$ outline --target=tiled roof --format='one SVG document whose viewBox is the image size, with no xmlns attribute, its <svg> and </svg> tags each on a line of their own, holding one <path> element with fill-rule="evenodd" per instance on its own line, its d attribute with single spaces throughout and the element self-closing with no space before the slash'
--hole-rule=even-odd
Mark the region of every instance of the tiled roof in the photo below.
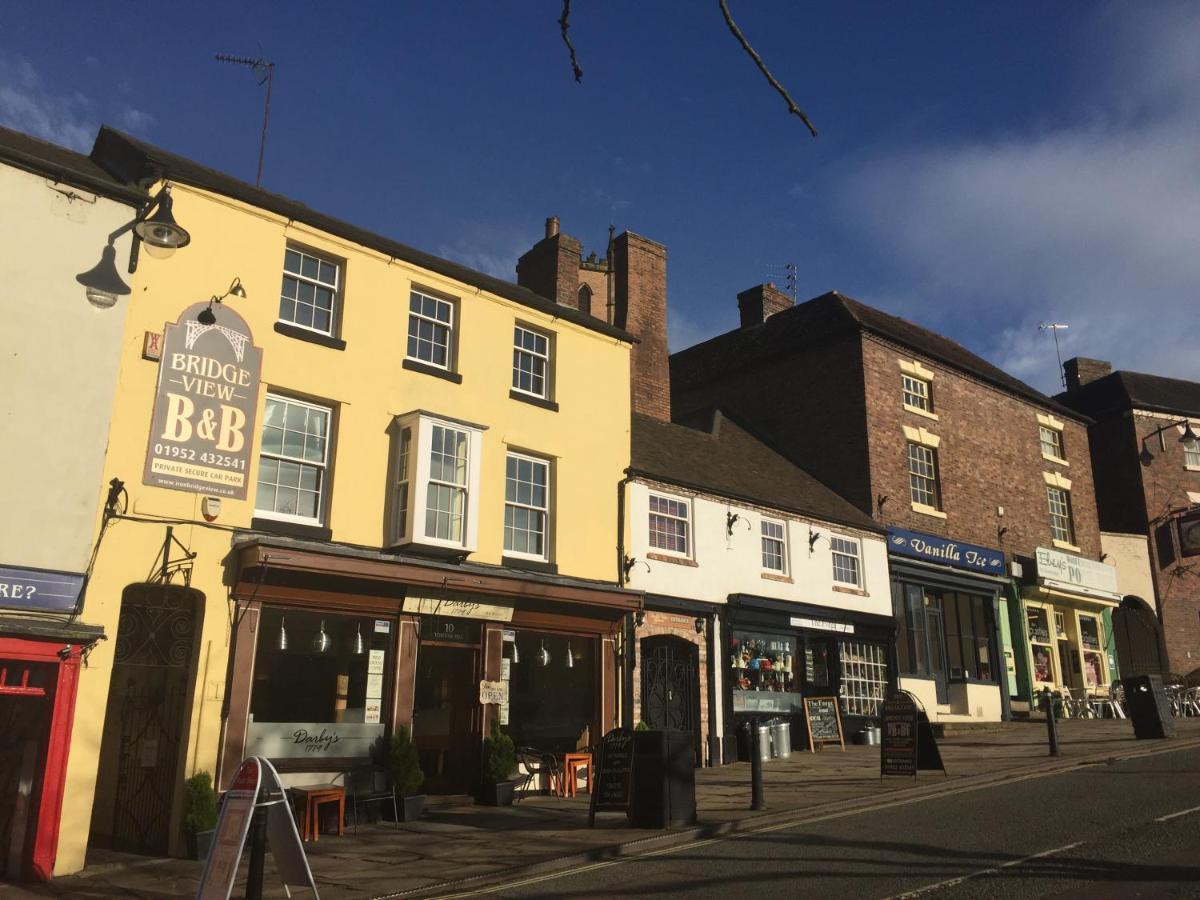
<svg viewBox="0 0 1200 900">
<path fill-rule="evenodd" d="M 707 428 L 695 428 L 634 414 L 632 420 L 632 472 L 669 483 L 853 527 L 882 532 L 883 528 L 863 512 L 805 471 L 791 463 L 717 410 L 708 416 Z"/>
<path fill-rule="evenodd" d="M 1150 374 L 1121 370 L 1110 373 L 1075 390 L 1058 395 L 1062 401 L 1093 416 L 1116 410 L 1133 408 L 1187 416 L 1200 416 L 1200 383 Z"/>
<path fill-rule="evenodd" d="M 144 190 L 129 187 L 111 175 L 87 156 L 57 145 L 8 128 L 0 127 L 0 160 L 16 167 L 119 200 L 136 204 L 146 201 Z"/>
<path fill-rule="evenodd" d="M 861 331 L 870 332 L 1038 405 L 1078 419 L 1079 414 L 998 368 L 951 339 L 901 318 L 889 314 L 836 292 L 830 292 L 771 316 L 761 325 L 731 331 L 675 354 L 671 358 L 672 389 L 684 390 L 702 385 L 771 357 L 815 346 L 825 346 Z"/>
<path fill-rule="evenodd" d="M 628 342 L 637 341 L 632 335 L 578 310 L 558 304 L 516 284 L 432 255 L 333 217 L 314 211 L 302 202 L 257 187 L 103 125 L 92 152 L 92 158 L 117 177 L 129 183 L 150 184 L 163 178 L 197 187 L 235 199 L 340 237 L 427 270 L 434 272 L 583 327 Z"/>
</svg>

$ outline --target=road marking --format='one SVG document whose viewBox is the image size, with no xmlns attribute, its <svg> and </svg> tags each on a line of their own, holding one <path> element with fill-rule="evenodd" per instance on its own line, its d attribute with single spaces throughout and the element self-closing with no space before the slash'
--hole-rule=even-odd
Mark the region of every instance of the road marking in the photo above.
<svg viewBox="0 0 1200 900">
<path fill-rule="evenodd" d="M 1159 823 L 1168 821 L 1195 812 L 1200 811 L 1200 806 L 1190 808 L 1157 818 L 1154 821 Z"/>
<path fill-rule="evenodd" d="M 975 878 L 992 874 L 1035 860 L 1073 849 L 1080 846 L 1086 842 L 1080 841 L 1057 848 L 1048 850 L 986 869 L 977 871 L 966 875 L 929 885 L 887 898 L 887 900 L 904 900 L 921 896 L 941 889 L 958 885 Z"/>
</svg>

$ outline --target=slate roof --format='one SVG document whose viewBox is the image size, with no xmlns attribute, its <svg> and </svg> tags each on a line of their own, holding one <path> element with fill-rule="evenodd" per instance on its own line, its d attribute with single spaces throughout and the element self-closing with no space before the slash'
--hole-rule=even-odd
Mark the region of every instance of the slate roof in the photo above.
<svg viewBox="0 0 1200 900">
<path fill-rule="evenodd" d="M 1119 370 L 1088 383 L 1075 390 L 1058 395 L 1061 401 L 1093 416 L 1132 408 L 1200 418 L 1200 383 L 1150 374 Z"/>
<path fill-rule="evenodd" d="M 145 191 L 128 186 L 113 176 L 87 156 L 57 145 L 8 128 L 0 127 L 0 160 L 18 168 L 115 199 L 134 204 L 141 204 L 147 199 Z"/>
<path fill-rule="evenodd" d="M 760 441 L 720 411 L 710 413 L 705 427 L 697 428 L 662 421 L 635 413 L 632 418 L 632 462 L 629 472 L 684 487 L 804 515 L 844 525 L 882 533 L 885 529 L 848 501 Z"/>
<path fill-rule="evenodd" d="M 773 315 L 760 325 L 731 331 L 672 355 L 671 376 L 673 389 L 695 388 L 772 357 L 816 346 L 825 346 L 863 331 L 872 333 L 1040 406 L 1079 419 L 1080 414 L 1003 371 L 949 338 L 836 292 L 830 292 Z"/>
<path fill-rule="evenodd" d="M 625 342 L 636 342 L 636 338 L 627 332 L 570 307 L 562 306 L 521 286 L 432 255 L 312 209 L 302 202 L 249 184 L 226 174 L 152 145 L 105 125 L 100 128 L 91 157 L 120 180 L 147 186 L 165 178 L 235 199 L 335 235 L 413 265 L 445 276 L 545 313 Z"/>
</svg>

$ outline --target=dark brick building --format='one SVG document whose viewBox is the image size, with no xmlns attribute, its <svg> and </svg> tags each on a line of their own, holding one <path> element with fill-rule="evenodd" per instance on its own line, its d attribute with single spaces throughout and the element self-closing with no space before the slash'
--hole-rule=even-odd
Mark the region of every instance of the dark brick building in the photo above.
<svg viewBox="0 0 1200 900">
<path fill-rule="evenodd" d="M 1200 669 L 1200 444 L 1194 437 L 1200 430 L 1200 383 L 1126 371 L 1113 371 L 1107 362 L 1076 357 L 1066 363 L 1067 391 L 1059 399 L 1092 418 L 1091 449 L 1101 528 L 1149 537 L 1151 568 L 1170 669 L 1183 675 Z"/>
<path fill-rule="evenodd" d="M 1108 614 L 1117 601 L 1114 570 L 1098 561 L 1101 551 L 1085 417 L 1005 373 L 946 337 L 833 292 L 794 307 L 769 284 L 739 294 L 740 328 L 674 355 L 670 363 L 675 417 L 715 406 L 735 411 L 761 437 L 889 529 L 894 610 L 898 626 L 898 663 L 903 685 L 920 696 L 934 719 L 991 718 L 1027 709 L 1031 688 L 1046 686 L 1105 691 L 1115 674 Z"/>
</svg>

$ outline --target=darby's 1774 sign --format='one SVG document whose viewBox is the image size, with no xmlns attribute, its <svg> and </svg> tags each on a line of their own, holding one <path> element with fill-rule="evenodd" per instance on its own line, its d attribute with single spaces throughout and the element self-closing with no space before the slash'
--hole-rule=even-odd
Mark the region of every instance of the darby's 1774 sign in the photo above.
<svg viewBox="0 0 1200 900">
<path fill-rule="evenodd" d="M 153 420 L 143 480 L 148 485 L 238 499 L 246 499 L 259 391 L 262 351 L 253 344 L 249 327 L 235 311 L 223 305 L 212 305 L 215 323 L 207 325 L 196 320 L 200 312 L 210 306 L 205 301 L 187 308 L 176 323 L 165 325 Z"/>
</svg>

